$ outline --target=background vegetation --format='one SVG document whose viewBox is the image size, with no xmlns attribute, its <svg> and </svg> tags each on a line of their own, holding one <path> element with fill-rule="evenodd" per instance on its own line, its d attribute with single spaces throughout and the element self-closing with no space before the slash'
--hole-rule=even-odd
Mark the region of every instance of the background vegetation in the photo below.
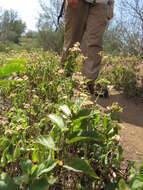
<svg viewBox="0 0 143 190">
<path fill-rule="evenodd" d="M 26 48 L 28 51 L 32 48 L 42 48 L 45 50 L 51 49 L 59 53 L 61 53 L 63 42 L 63 20 L 62 18 L 59 27 L 57 23 L 57 18 L 60 12 L 61 5 L 63 0 L 50 1 L 50 6 L 47 1 L 43 0 L 39 0 L 39 4 L 41 8 L 41 12 L 37 21 L 37 31 L 27 31 L 24 23 L 18 16 L 16 12 L 12 10 L 8 11 L 9 10 L 0 10 L 0 41 L 2 42 L 0 46 L 0 51 L 4 51 L 8 48 L 13 49 L 13 48 L 17 49 Z M 143 48 L 143 12 L 142 14 L 143 6 L 143 2 L 140 0 L 124 1 L 120 0 L 115 2 L 115 6 L 114 17 L 112 21 L 110 21 L 109 25 L 106 31 L 104 39 L 104 48 L 106 53 L 117 55 L 121 53 L 128 54 L 142 54 Z"/>
</svg>

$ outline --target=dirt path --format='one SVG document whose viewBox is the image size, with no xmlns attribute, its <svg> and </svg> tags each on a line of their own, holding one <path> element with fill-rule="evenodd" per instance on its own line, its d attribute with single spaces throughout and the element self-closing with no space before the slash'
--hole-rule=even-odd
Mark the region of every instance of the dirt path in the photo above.
<svg viewBox="0 0 143 190">
<path fill-rule="evenodd" d="M 121 118 L 121 133 L 120 131 L 121 137 L 121 142 L 123 146 L 124 151 L 124 155 L 127 161 L 129 158 L 129 160 L 138 161 L 136 165 L 137 165 L 137 168 L 142 162 L 143 164 L 143 102 L 140 101 L 142 100 L 136 99 L 128 99 L 122 94 L 114 90 L 112 90 L 112 91 L 109 98 L 107 99 L 100 99 L 98 100 L 98 104 L 105 108 L 109 105 L 112 105 L 113 102 L 118 102 L 120 106 L 122 106 L 124 110 L 123 113 L 120 114 Z"/>
</svg>

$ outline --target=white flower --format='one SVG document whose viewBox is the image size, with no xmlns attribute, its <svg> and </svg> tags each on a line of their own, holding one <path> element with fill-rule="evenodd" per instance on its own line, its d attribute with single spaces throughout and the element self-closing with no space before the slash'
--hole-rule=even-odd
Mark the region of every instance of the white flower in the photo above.
<svg viewBox="0 0 143 190">
<path fill-rule="evenodd" d="M 112 140 L 114 140 L 118 142 L 119 142 L 121 138 L 120 137 L 119 135 L 114 135 L 116 136 L 112 137 Z"/>
</svg>

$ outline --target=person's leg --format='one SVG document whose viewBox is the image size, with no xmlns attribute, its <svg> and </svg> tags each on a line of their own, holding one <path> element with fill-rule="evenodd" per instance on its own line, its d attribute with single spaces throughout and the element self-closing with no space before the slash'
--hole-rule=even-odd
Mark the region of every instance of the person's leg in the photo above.
<svg viewBox="0 0 143 190">
<path fill-rule="evenodd" d="M 85 27 L 88 15 L 89 5 L 89 4 L 82 0 L 79 0 L 78 6 L 77 8 L 73 8 L 67 4 L 67 1 L 65 4 L 65 22 L 64 39 L 64 44 L 62 56 L 62 63 L 64 66 L 64 63 L 66 60 L 68 54 L 69 48 L 73 47 L 73 45 L 77 42 L 81 42 Z"/>
<path fill-rule="evenodd" d="M 91 6 L 89 9 L 88 18 L 86 28 L 85 35 L 83 39 L 82 51 L 85 56 L 88 57 L 84 63 L 83 65 L 83 69 L 82 70 L 84 75 L 88 78 L 92 80 L 96 80 L 97 77 L 100 69 L 101 57 L 99 54 L 103 49 L 102 47 L 103 45 L 103 37 L 107 24 L 107 7 L 105 4 L 101 4 L 97 3 L 95 6 Z"/>
</svg>

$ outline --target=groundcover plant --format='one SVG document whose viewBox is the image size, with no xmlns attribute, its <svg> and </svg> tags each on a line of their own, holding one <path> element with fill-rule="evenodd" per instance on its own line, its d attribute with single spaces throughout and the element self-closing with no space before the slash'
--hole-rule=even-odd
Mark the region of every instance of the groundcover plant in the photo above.
<svg viewBox="0 0 143 190">
<path fill-rule="evenodd" d="M 129 189 L 143 189 L 143 166 L 137 174 L 130 162 L 124 171 L 121 166 L 123 159 L 123 151 L 120 143 L 119 128 L 116 115 L 122 109 L 115 103 L 107 113 L 103 113 L 94 102 L 89 101 L 84 82 L 73 76 L 75 73 L 79 73 L 79 67 L 85 58 L 81 54 L 77 44 L 71 51 L 69 58 L 64 68 L 61 67 L 60 58 L 55 52 L 44 52 L 41 50 L 36 50 L 29 53 L 25 51 L 17 52 L 12 52 L 1 55 L 0 64 L 0 135 L 0 190 L 43 190 L 66 189 L 74 190 L 78 189 L 87 190 L 110 190 L 118 189 L 122 190 Z M 75 93 L 78 88 L 79 94 Z"/>
</svg>

